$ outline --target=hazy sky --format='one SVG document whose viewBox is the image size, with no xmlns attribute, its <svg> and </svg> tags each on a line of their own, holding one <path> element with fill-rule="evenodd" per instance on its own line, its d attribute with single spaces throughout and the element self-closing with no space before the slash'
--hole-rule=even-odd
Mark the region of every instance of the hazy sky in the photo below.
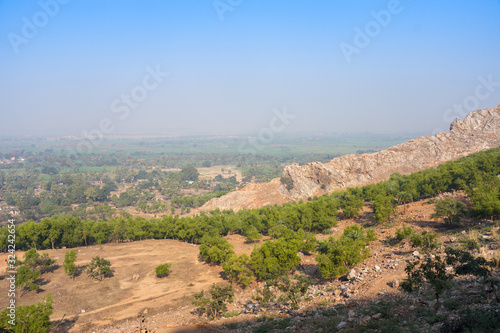
<svg viewBox="0 0 500 333">
<path fill-rule="evenodd" d="M 0 0 L 0 135 L 79 135 L 97 130 L 110 134 L 171 132 L 190 134 L 226 134 L 242 132 L 252 133 L 267 129 L 273 131 L 309 131 L 432 132 L 441 129 L 446 131 L 451 119 L 465 114 L 467 109 L 490 107 L 500 103 L 500 0 L 391 1 L 277 0 L 188 0 L 140 1 L 44 0 L 38 1 Z M 452 111 L 453 105 L 462 106 L 464 111 Z M 290 116 L 282 116 L 284 108 Z"/>
</svg>

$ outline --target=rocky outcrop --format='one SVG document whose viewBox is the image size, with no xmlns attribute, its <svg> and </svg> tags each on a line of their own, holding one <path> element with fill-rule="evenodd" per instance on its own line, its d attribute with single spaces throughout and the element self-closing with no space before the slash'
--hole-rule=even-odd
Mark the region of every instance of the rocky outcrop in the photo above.
<svg viewBox="0 0 500 333">
<path fill-rule="evenodd" d="M 200 210 L 209 210 L 217 208 L 226 209 L 256 208 L 271 204 L 279 204 L 350 187 L 360 186 L 388 179 L 394 173 L 407 174 L 438 165 L 444 162 L 457 159 L 475 152 L 500 146 L 500 104 L 492 109 L 477 110 L 468 114 L 464 120 L 455 119 L 452 123 L 448 132 L 414 139 L 382 151 L 370 154 L 340 156 L 327 163 L 314 162 L 303 166 L 293 164 L 285 167 L 282 179 L 275 179 L 265 184 L 251 184 L 244 188 L 208 202 Z"/>
</svg>

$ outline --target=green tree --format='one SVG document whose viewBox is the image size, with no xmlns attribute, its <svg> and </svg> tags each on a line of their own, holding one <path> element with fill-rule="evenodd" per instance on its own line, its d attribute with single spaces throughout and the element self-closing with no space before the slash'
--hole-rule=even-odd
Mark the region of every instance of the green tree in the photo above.
<svg viewBox="0 0 500 333">
<path fill-rule="evenodd" d="M 298 246 L 292 242 L 287 241 L 283 239 L 277 239 L 279 240 L 267 241 L 259 247 L 257 247 L 252 251 L 250 264 L 257 276 L 262 280 L 274 279 L 282 275 L 291 271 L 301 260 L 297 254 L 298 252 Z"/>
<path fill-rule="evenodd" d="M 392 196 L 377 195 L 373 203 L 373 211 L 375 216 L 375 220 L 380 223 L 389 219 L 389 217 L 393 214 L 397 207 L 397 203 Z"/>
<path fill-rule="evenodd" d="M 422 231 L 422 233 L 420 234 L 414 234 L 410 236 L 410 240 L 413 247 L 417 247 L 427 253 L 432 252 L 438 248 L 441 244 L 437 241 L 437 234 L 434 232 Z"/>
<path fill-rule="evenodd" d="M 351 217 L 358 216 L 363 206 L 363 202 L 362 198 L 354 194 L 349 191 L 345 191 L 342 196 L 340 202 L 340 206 L 342 209 L 345 216 L 349 218 Z"/>
<path fill-rule="evenodd" d="M 338 276 L 345 274 L 351 267 L 367 258 L 371 254 L 366 247 L 367 243 L 375 239 L 374 233 L 370 230 L 365 234 L 364 229 L 357 225 L 353 225 L 346 228 L 341 236 L 337 239 L 331 237 L 326 241 L 321 242 L 318 247 L 320 253 L 315 257 L 318 263 L 318 267 L 323 277 L 326 278 Z"/>
<path fill-rule="evenodd" d="M 214 263 L 219 264 L 226 261 L 226 260 L 230 255 L 234 254 L 233 245 L 228 242 L 225 238 L 219 237 L 207 237 L 202 240 L 202 243 L 199 249 L 199 257 L 203 260 L 209 263 Z"/>
<path fill-rule="evenodd" d="M 111 265 L 110 261 L 107 260 L 98 256 L 95 256 L 97 257 L 92 258 L 91 262 L 87 265 L 87 269 L 86 270 L 87 274 L 90 278 L 102 281 L 103 278 L 111 273 Z"/>
<path fill-rule="evenodd" d="M 31 267 L 27 265 L 22 265 L 17 269 L 17 273 L 15 282 L 15 286 L 21 288 L 22 292 L 21 293 L 21 297 L 28 289 L 33 291 L 39 289 L 39 285 L 34 283 L 41 275 L 40 270 Z"/>
<path fill-rule="evenodd" d="M 263 238 L 262 234 L 260 234 L 255 226 L 252 226 L 248 228 L 245 233 L 246 233 L 246 239 L 244 239 L 248 242 L 254 242 Z"/>
<path fill-rule="evenodd" d="M 199 176 L 199 172 L 197 170 L 194 166 L 186 166 L 188 167 L 184 167 L 180 172 L 180 179 L 184 181 L 197 181 Z"/>
<path fill-rule="evenodd" d="M 222 267 L 227 277 L 232 283 L 235 282 L 245 287 L 255 280 L 253 273 L 250 267 L 250 258 L 248 255 L 244 254 L 237 256 L 233 253 L 226 262 L 222 263 Z"/>
<path fill-rule="evenodd" d="M 205 294 L 203 290 L 199 293 L 194 294 L 194 300 L 192 304 L 198 307 L 198 311 L 201 313 L 205 313 L 214 320 L 217 320 L 218 315 L 225 312 L 227 309 L 227 303 L 232 302 L 234 298 L 233 290 L 231 285 L 225 286 L 219 286 L 214 283 L 208 293 L 209 294 Z"/>
<path fill-rule="evenodd" d="M 77 270 L 77 267 L 75 263 L 76 262 L 78 250 L 77 249 L 73 249 L 66 252 L 63 264 L 63 267 L 67 275 L 72 277 L 73 281 Z"/>
<path fill-rule="evenodd" d="M 48 294 L 44 299 L 44 302 L 40 302 L 34 305 L 22 306 L 17 306 L 15 314 L 15 322 L 13 321 L 11 316 L 9 316 L 10 312 L 9 307 L 0 313 L 0 332 L 24 333 L 28 332 L 29 333 L 48 333 L 52 327 L 50 320 L 50 316 L 53 311 L 52 303 L 53 304 L 52 294 Z"/>
<path fill-rule="evenodd" d="M 451 286 L 451 282 L 453 278 L 453 274 L 448 272 L 446 269 L 446 262 L 439 256 L 429 256 L 423 260 L 417 259 L 409 262 L 405 270 L 408 275 L 406 279 L 401 284 L 401 286 L 405 291 L 410 293 L 419 289 L 423 284 L 427 283 L 432 286 L 436 299 L 436 306 L 435 311 L 437 312 L 440 306 L 439 299 L 440 294 Z"/>
<path fill-rule="evenodd" d="M 311 284 L 310 279 L 306 276 L 300 275 L 292 277 L 284 276 L 277 280 L 274 284 L 277 288 L 282 293 L 278 299 L 279 303 L 289 303 L 291 308 L 295 310 L 299 308 L 299 304 L 301 300 L 305 295 L 307 291 Z"/>
<path fill-rule="evenodd" d="M 464 214 L 466 208 L 465 204 L 459 201 L 449 198 L 438 200 L 435 206 L 435 210 L 431 218 L 444 218 L 445 225 L 451 226 L 460 222 L 460 216 Z"/>
<path fill-rule="evenodd" d="M 171 263 L 166 263 L 156 267 L 155 270 L 156 276 L 160 278 L 165 277 L 169 275 L 171 271 Z"/>
</svg>

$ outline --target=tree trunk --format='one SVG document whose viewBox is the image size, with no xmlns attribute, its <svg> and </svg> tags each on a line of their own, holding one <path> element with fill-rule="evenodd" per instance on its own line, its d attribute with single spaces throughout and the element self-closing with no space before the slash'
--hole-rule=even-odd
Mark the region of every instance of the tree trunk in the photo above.
<svg viewBox="0 0 500 333">
<path fill-rule="evenodd" d="M 439 294 L 439 293 L 434 294 L 436 295 L 436 300 L 435 313 L 437 313 L 440 307 Z"/>
</svg>

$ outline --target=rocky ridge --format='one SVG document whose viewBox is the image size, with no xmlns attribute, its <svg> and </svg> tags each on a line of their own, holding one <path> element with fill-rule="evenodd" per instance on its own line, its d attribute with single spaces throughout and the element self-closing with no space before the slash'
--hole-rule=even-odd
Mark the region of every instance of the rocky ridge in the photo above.
<svg viewBox="0 0 500 333">
<path fill-rule="evenodd" d="M 356 155 L 352 154 L 336 158 L 327 163 L 314 162 L 301 166 L 294 164 L 287 166 L 281 179 L 277 178 L 268 183 L 260 184 L 250 184 L 242 189 L 211 200 L 201 207 L 200 210 L 227 209 L 237 210 L 247 208 L 256 208 L 268 205 L 280 204 L 351 187 L 355 187 L 386 180 L 394 173 L 408 174 L 466 156 L 472 153 L 493 148 L 500 146 L 500 104 L 493 108 L 474 111 L 468 114 L 464 120 L 456 119 L 451 123 L 449 132 L 438 133 L 434 136 L 426 136 L 417 138 L 376 153 Z"/>
</svg>

